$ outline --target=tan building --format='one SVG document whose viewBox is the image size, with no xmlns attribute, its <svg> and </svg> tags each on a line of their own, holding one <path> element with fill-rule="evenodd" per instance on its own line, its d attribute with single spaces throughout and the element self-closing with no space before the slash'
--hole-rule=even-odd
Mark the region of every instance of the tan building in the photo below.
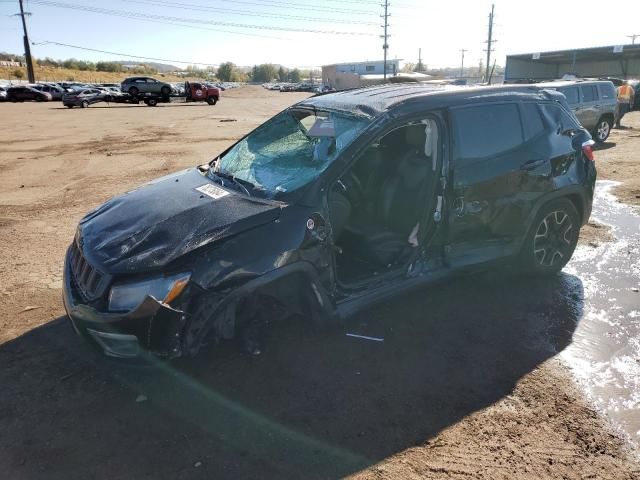
<svg viewBox="0 0 640 480">
<path fill-rule="evenodd" d="M 322 74 L 323 84 L 328 86 L 337 90 L 341 90 L 360 87 L 368 84 L 367 77 L 372 78 L 380 75 L 384 75 L 384 60 L 372 61 L 344 63 L 328 65 L 322 67 Z M 387 60 L 387 76 L 393 76 L 399 72 L 399 67 L 400 59 Z"/>
</svg>

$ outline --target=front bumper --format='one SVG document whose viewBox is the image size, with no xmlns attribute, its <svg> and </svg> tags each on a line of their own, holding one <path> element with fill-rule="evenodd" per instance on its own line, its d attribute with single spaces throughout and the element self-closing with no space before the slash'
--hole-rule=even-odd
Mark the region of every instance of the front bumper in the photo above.
<svg viewBox="0 0 640 480">
<path fill-rule="evenodd" d="M 133 358 L 149 352 L 157 356 L 173 358 L 182 355 L 182 335 L 186 321 L 186 314 L 149 296 L 135 309 L 126 313 L 114 313 L 100 311 L 92 306 L 84 303 L 82 297 L 75 286 L 70 266 L 69 251 L 67 251 L 64 269 L 63 300 L 67 315 L 75 331 L 108 356 L 122 358 Z"/>
</svg>

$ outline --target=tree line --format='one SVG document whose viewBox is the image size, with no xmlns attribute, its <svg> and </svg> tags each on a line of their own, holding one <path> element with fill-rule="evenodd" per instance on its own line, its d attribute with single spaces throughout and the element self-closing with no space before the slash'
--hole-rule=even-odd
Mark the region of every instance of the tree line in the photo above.
<svg viewBox="0 0 640 480">
<path fill-rule="evenodd" d="M 185 70 L 189 77 L 200 77 L 206 79 L 214 77 L 223 82 L 244 82 L 249 81 L 262 83 L 274 81 L 298 83 L 312 75 L 319 77 L 321 73 L 307 70 L 301 70 L 297 68 L 289 69 L 285 67 L 267 63 L 253 66 L 249 71 L 244 71 L 231 62 L 224 62 L 216 68 L 212 67 L 202 68 L 192 65 L 187 66 Z M 122 72 L 138 74 L 157 74 L 158 70 L 151 65 L 145 64 L 136 64 L 131 68 L 125 68 L 121 62 L 107 61 L 93 62 L 71 58 L 64 60 L 58 60 L 48 57 L 43 58 L 33 58 L 36 64 L 44 67 L 63 68 L 82 71 L 89 71 L 118 73 Z M 0 52 L 0 60 L 25 62 L 24 56 Z"/>
<path fill-rule="evenodd" d="M 292 69 L 268 63 L 253 66 L 249 72 L 242 72 L 233 62 L 224 62 L 218 68 L 216 74 L 217 78 L 221 81 L 233 82 L 234 81 L 249 81 L 263 83 L 275 81 L 284 82 L 298 83 L 305 79 L 309 78 L 313 73 L 319 78 L 319 72 L 306 71 L 296 68 Z"/>
</svg>

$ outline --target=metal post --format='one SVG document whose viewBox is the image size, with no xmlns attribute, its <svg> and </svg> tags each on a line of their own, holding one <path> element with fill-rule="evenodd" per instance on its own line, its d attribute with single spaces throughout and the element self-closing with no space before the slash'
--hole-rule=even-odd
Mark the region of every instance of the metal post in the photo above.
<svg viewBox="0 0 640 480">
<path fill-rule="evenodd" d="M 35 83 L 35 76 L 32 59 L 25 18 L 25 14 L 23 6 L 23 0 L 19 0 L 20 10 L 20 14 L 22 21 L 24 33 L 24 37 L 23 37 L 28 77 L 30 83 Z"/>
<path fill-rule="evenodd" d="M 461 64 L 460 77 L 462 78 L 464 75 L 464 62 L 465 52 L 469 50 L 463 49 L 461 49 Z"/>
<path fill-rule="evenodd" d="M 494 12 L 494 4 L 492 4 L 491 12 L 489 16 L 489 25 L 487 45 L 487 55 L 486 64 L 485 81 L 488 82 L 490 73 L 491 59 L 492 46 L 493 40 L 493 34 Z"/>
<path fill-rule="evenodd" d="M 385 81 L 387 77 L 387 67 L 388 47 L 389 49 L 388 40 L 388 21 L 389 13 L 388 15 L 389 0 L 385 0 L 383 5 L 384 9 L 384 13 L 383 17 L 384 21 L 384 36 L 383 34 L 384 41 L 383 45 L 384 57 L 384 64 L 383 68 Z"/>
</svg>

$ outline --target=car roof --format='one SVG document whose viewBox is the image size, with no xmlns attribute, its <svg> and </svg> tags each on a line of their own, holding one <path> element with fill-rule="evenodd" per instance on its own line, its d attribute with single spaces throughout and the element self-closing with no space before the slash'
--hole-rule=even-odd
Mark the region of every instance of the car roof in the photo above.
<svg viewBox="0 0 640 480">
<path fill-rule="evenodd" d="M 547 101 L 551 99 L 542 89 L 534 85 L 509 85 L 469 87 L 445 85 L 428 85 L 416 83 L 401 83 L 369 87 L 315 96 L 298 103 L 295 106 L 340 111 L 374 117 L 386 112 L 407 107 L 418 106 L 425 109 L 430 109 L 485 102 L 497 101 L 514 101 L 526 99 L 540 101 Z"/>
<path fill-rule="evenodd" d="M 535 85 L 545 88 L 554 88 L 571 86 L 575 86 L 587 84 L 603 83 L 604 84 L 613 83 L 609 80 L 564 80 L 560 81 L 542 82 Z"/>
</svg>

